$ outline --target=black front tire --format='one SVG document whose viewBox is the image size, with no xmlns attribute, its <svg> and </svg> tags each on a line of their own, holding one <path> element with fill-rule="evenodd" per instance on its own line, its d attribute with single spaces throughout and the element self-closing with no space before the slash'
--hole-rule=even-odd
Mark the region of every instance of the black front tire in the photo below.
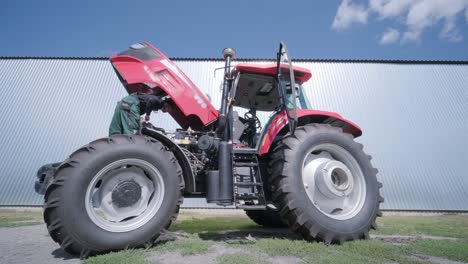
<svg viewBox="0 0 468 264">
<path fill-rule="evenodd" d="M 52 183 L 45 193 L 44 218 L 50 235 L 65 251 L 71 254 L 79 254 L 82 259 L 90 255 L 128 248 L 147 247 L 151 246 L 159 235 L 176 219 L 180 205 L 183 200 L 182 194 L 184 187 L 181 168 L 173 154 L 160 143 L 153 139 L 141 136 L 116 135 L 109 138 L 105 138 L 94 141 L 76 151 L 65 161 L 58 168 Z M 103 229 L 94 223 L 88 214 L 85 203 L 85 194 L 88 186 L 97 172 L 112 162 L 129 158 L 142 160 L 151 164 L 161 172 L 165 190 L 161 205 L 155 215 L 142 226 L 128 232 L 113 232 Z"/>
</svg>

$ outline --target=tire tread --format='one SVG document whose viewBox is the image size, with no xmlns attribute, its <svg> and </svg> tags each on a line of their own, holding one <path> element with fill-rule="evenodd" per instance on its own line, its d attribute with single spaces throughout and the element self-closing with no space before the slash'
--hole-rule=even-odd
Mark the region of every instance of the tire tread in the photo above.
<svg viewBox="0 0 468 264">
<path fill-rule="evenodd" d="M 62 225 L 58 210 L 60 210 L 61 205 L 60 194 L 63 185 L 66 181 L 68 176 L 67 170 L 78 165 L 80 159 L 85 158 L 93 152 L 110 145 L 130 143 L 135 144 L 150 144 L 157 150 L 165 152 L 170 158 L 171 162 L 178 166 L 176 171 L 179 183 L 179 192 L 175 208 L 165 225 L 165 229 L 169 228 L 172 222 L 176 220 L 179 212 L 179 208 L 183 201 L 183 193 L 185 185 L 183 179 L 182 170 L 174 155 L 158 141 L 146 137 L 138 136 L 116 135 L 108 138 L 102 138 L 94 141 L 72 153 L 69 158 L 58 167 L 51 184 L 44 195 L 44 220 L 50 235 L 53 240 L 60 244 L 61 248 L 68 253 L 75 255 L 79 255 L 81 259 L 94 255 L 107 252 L 90 248 L 82 244 L 73 238 L 67 229 Z M 157 233 L 147 241 L 135 247 L 151 247 L 161 233 Z"/>
<path fill-rule="evenodd" d="M 271 158 L 269 164 L 271 175 L 269 181 L 273 188 L 272 198 L 279 204 L 281 208 L 279 212 L 281 217 L 291 228 L 294 231 L 301 234 L 306 240 L 313 240 L 322 241 L 326 244 L 337 243 L 342 243 L 348 240 L 353 240 L 367 238 L 369 237 L 369 229 L 377 229 L 376 218 L 382 216 L 379 206 L 384 200 L 382 196 L 378 195 L 378 202 L 374 217 L 369 222 L 368 226 L 365 230 L 349 234 L 338 234 L 334 232 L 329 232 L 313 219 L 308 218 L 305 214 L 299 213 L 302 209 L 296 200 L 297 198 L 290 181 L 293 175 L 288 175 L 288 157 L 293 150 L 297 147 L 308 134 L 320 131 L 320 133 L 337 133 L 345 136 L 349 140 L 354 140 L 352 134 L 344 133 L 342 129 L 328 124 L 318 124 L 314 123 L 303 126 L 297 128 L 295 134 L 292 136 L 288 134 L 274 146 L 269 154 Z M 373 174 L 377 177 L 378 170 L 372 167 Z M 382 188 L 382 183 L 377 180 L 377 185 L 378 189 Z M 359 149 L 363 150 L 363 145 L 359 143 L 353 142 L 358 145 Z M 369 164 L 372 157 L 366 154 Z"/>
</svg>

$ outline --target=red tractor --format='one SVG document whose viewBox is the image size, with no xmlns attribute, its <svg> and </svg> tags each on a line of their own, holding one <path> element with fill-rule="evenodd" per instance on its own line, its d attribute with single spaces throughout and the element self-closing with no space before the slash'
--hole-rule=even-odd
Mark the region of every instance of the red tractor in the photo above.
<svg viewBox="0 0 468 264">
<path fill-rule="evenodd" d="M 371 157 L 363 152 L 363 146 L 353 140 L 361 135 L 361 128 L 335 113 L 312 110 L 301 85 L 311 78 L 311 72 L 306 68 L 293 67 L 285 45 L 281 43 L 275 64 L 239 64 L 230 66 L 235 52 L 231 49 L 224 49 L 225 65 L 221 105 L 218 111 L 191 80 L 165 55 L 150 43 L 134 44 L 127 50 L 110 58 L 116 73 L 128 92 L 158 93 L 171 98 L 174 105 L 170 114 L 182 128 L 169 133 L 146 122 L 136 136 L 120 135 L 96 140 L 72 153 L 69 158 L 59 164 L 46 165 L 39 170 L 36 190 L 45 194 L 44 217 L 50 236 L 67 252 L 83 257 L 112 250 L 152 245 L 155 240 L 176 218 L 184 197 L 205 197 L 207 202 L 225 206 L 231 205 L 244 210 L 250 218 L 260 225 L 272 227 L 289 227 L 308 240 L 320 240 L 326 243 L 341 243 L 348 240 L 367 238 L 370 228 L 376 228 L 376 217 L 381 215 L 379 207 L 383 199 L 378 192 L 382 185 L 377 178 L 377 170 L 370 164 Z M 262 127 L 257 115 L 259 111 L 273 112 L 270 118 Z M 240 118 L 237 109 L 246 113 Z"/>
</svg>

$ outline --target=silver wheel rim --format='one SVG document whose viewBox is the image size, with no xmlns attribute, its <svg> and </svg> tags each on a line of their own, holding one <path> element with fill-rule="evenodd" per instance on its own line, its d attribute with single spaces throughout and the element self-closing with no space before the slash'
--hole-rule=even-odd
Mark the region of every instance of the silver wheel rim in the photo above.
<svg viewBox="0 0 468 264">
<path fill-rule="evenodd" d="M 134 230 L 144 225 L 152 219 L 156 214 L 161 206 L 165 192 L 163 179 L 160 172 L 151 164 L 143 160 L 137 159 L 123 159 L 114 162 L 101 169 L 93 178 L 88 186 L 85 197 L 85 205 L 87 213 L 93 223 L 105 230 L 112 232 L 126 232 Z M 119 191 L 122 185 L 127 185 L 127 189 L 133 190 L 134 195 L 129 205 L 116 203 L 115 197 L 119 198 Z"/>
<path fill-rule="evenodd" d="M 329 143 L 325 143 L 312 147 L 307 153 L 303 161 L 302 178 L 305 190 L 312 204 L 322 213 L 334 219 L 341 220 L 349 219 L 357 215 L 363 207 L 366 195 L 366 182 L 362 171 L 356 159 L 345 149 L 337 145 Z"/>
</svg>

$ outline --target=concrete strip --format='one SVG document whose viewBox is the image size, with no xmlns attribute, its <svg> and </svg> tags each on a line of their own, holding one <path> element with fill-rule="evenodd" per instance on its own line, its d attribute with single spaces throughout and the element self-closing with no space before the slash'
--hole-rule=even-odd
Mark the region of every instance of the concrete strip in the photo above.
<svg viewBox="0 0 468 264">
<path fill-rule="evenodd" d="M 69 264 L 80 263 L 79 259 L 65 253 L 50 237 L 44 224 L 39 225 L 9 228 L 0 228 L 0 263 L 19 264 L 27 263 L 44 264 L 64 263 Z"/>
</svg>

